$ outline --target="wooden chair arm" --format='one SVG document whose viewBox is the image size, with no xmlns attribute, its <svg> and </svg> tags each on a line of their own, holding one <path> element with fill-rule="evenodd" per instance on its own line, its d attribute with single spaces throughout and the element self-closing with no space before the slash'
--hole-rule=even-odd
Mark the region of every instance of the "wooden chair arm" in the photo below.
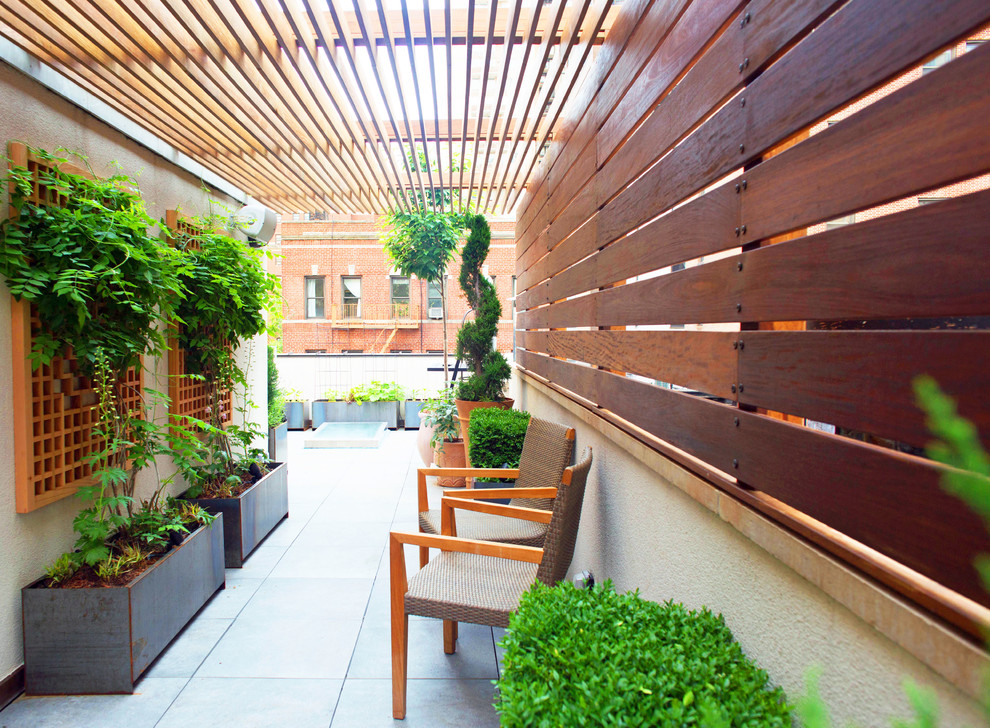
<svg viewBox="0 0 990 728">
<path fill-rule="evenodd" d="M 556 498 L 558 488 L 550 487 L 518 488 L 511 487 L 507 488 L 498 488 L 472 489 L 456 491 L 444 491 L 442 496 L 446 498 L 471 499 L 512 498 Z"/>
<path fill-rule="evenodd" d="M 485 477 L 509 479 L 515 479 L 519 477 L 519 469 L 505 468 L 448 468 L 431 467 L 427 468 L 419 468 L 417 472 L 423 475 L 454 477 Z"/>
<path fill-rule="evenodd" d="M 442 535 L 392 531 L 390 535 L 390 544 L 415 546 L 435 548 L 439 550 L 473 554 L 540 564 L 543 554 L 543 549 L 534 547 L 451 537 Z"/>
<path fill-rule="evenodd" d="M 465 510 L 500 516 L 510 517 L 535 522 L 549 524 L 553 512 L 538 509 L 461 499 L 443 498 L 441 504 L 441 534 L 456 537 L 456 522 L 454 516 L 454 509 Z"/>
</svg>

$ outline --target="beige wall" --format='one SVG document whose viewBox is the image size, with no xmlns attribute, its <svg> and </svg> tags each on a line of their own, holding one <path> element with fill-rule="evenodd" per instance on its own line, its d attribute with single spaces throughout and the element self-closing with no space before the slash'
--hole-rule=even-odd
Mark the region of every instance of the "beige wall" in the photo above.
<svg viewBox="0 0 990 728">
<path fill-rule="evenodd" d="M 588 412 L 543 386 L 527 383 L 517 374 L 512 383 L 517 407 L 539 417 L 571 425 L 577 429 L 576 452 L 592 445 L 594 460 L 571 573 L 590 568 L 598 580 L 612 579 L 620 591 L 639 588 L 644 597 L 656 601 L 672 599 L 693 608 L 705 605 L 722 614 L 744 648 L 794 700 L 804 692 L 804 674 L 812 664 L 823 667 L 821 689 L 831 711 L 834 725 L 889 726 L 891 717 L 908 715 L 902 685 L 905 677 L 938 691 L 944 726 L 982 725 L 978 703 L 879 631 L 906 637 L 903 641 L 973 693 L 978 692 L 980 665 L 985 662 L 979 651 L 889 594 L 759 516 L 722 503 L 714 489 L 676 465 L 648 450 Z M 779 559 L 742 533 L 753 534 Z M 871 615 L 869 624 L 853 610 Z M 846 600 L 847 608 L 830 594 Z"/>
<path fill-rule="evenodd" d="M 201 181 L 127 138 L 4 64 L 0 64 L 0 141 L 20 141 L 50 150 L 62 147 L 86 154 L 97 174 L 112 173 L 111 162 L 119 163 L 124 172 L 136 179 L 152 216 L 162 218 L 166 209 L 178 207 L 192 214 L 207 213 L 209 196 L 231 205 L 231 199 L 204 191 Z M 10 297 L 4 285 L 0 283 L 0 464 L 0 574 L 0 680 L 6 677 L 22 663 L 20 589 L 43 574 L 43 567 L 73 545 L 72 519 L 80 505 L 75 498 L 64 499 L 28 514 L 15 514 L 13 456 L 13 432 L 11 427 L 12 393 L 9 384 L 12 376 L 10 308 Z M 255 419 L 264 424 L 266 355 L 263 342 L 255 343 L 249 375 L 258 408 Z M 166 361 L 157 362 L 155 389 L 167 392 Z M 147 476 L 139 484 L 139 496 L 147 497 L 153 484 Z M 175 472 L 166 458 L 158 466 L 164 478 Z M 176 493 L 182 485 L 173 483 L 168 492 Z M 8 205 L 4 187 L 3 210 Z M 247 353 L 241 351 L 241 361 L 246 361 Z"/>
</svg>

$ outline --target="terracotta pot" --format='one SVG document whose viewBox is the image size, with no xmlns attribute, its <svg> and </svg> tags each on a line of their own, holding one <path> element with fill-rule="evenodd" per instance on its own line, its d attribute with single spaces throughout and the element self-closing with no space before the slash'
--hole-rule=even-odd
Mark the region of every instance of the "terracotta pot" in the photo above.
<svg viewBox="0 0 990 728">
<path fill-rule="evenodd" d="M 490 408 L 511 409 L 514 403 L 514 399 L 507 398 L 497 402 L 491 402 L 471 401 L 455 399 L 462 438 L 465 446 L 466 460 L 466 467 L 471 467 L 469 451 L 469 425 L 470 415 L 473 410 L 480 408 Z"/>
<path fill-rule="evenodd" d="M 436 451 L 436 462 L 439 467 L 460 468 L 466 467 L 465 456 L 465 447 L 463 441 L 459 440 L 457 441 L 444 443 L 443 451 Z M 454 488 L 465 487 L 466 482 L 464 477 L 438 477 L 437 481 L 437 485 L 444 488 Z"/>
<path fill-rule="evenodd" d="M 416 443 L 418 451 L 423 461 L 424 465 L 428 466 L 432 464 L 434 452 L 431 444 L 434 428 L 422 422 L 418 431 Z"/>
</svg>

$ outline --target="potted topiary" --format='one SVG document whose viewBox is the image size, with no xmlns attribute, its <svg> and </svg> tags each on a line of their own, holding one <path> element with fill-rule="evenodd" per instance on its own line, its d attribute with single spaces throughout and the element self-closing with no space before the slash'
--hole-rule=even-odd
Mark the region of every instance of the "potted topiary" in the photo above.
<svg viewBox="0 0 990 728">
<path fill-rule="evenodd" d="M 172 431 L 173 458 L 190 486 L 183 497 L 192 500 L 210 512 L 224 514 L 224 550 L 226 567 L 239 567 L 254 548 L 288 513 L 287 464 L 271 460 L 255 443 L 263 440 L 263 432 L 249 419 L 254 406 L 248 396 L 246 375 L 236 360 L 237 349 L 266 330 L 263 312 L 279 288 L 277 279 L 266 271 L 261 251 L 217 230 L 216 218 L 197 220 L 172 234 L 186 257 L 180 278 L 185 294 L 176 307 L 175 340 L 184 353 L 187 374 L 203 379 L 207 394 L 206 420 L 186 416 L 180 417 Z M 240 421 L 225 425 L 224 394 L 242 389 L 239 408 Z"/>
<path fill-rule="evenodd" d="M 460 436 L 461 432 L 452 390 L 444 386 L 435 397 L 425 401 L 420 413 L 423 426 L 420 430 L 419 440 L 428 436 L 433 460 L 437 467 L 462 468 L 466 465 L 464 443 Z M 465 487 L 465 478 L 444 476 L 438 478 L 437 484 L 442 487 Z"/>
<path fill-rule="evenodd" d="M 493 341 L 497 335 L 498 324 L 502 311 L 494 284 L 482 272 L 482 266 L 488 254 L 491 234 L 484 215 L 468 213 L 464 219 L 464 225 L 471 231 L 463 250 L 459 282 L 470 306 L 476 312 L 474 321 L 465 323 L 457 334 L 457 356 L 464 361 L 470 376 L 457 384 L 457 408 L 465 438 L 469 440 L 468 425 L 472 410 L 482 407 L 512 408 L 513 401 L 504 397 L 504 388 L 511 375 L 511 368 L 503 355 L 495 349 Z M 473 465 L 468 457 L 468 466 Z"/>
<path fill-rule="evenodd" d="M 268 453 L 271 460 L 277 462 L 286 462 L 288 451 L 288 424 L 285 412 L 286 408 L 285 396 L 279 384 L 278 373 L 275 358 L 275 349 L 269 345 L 268 350 L 268 369 L 267 373 L 268 391 Z"/>
<path fill-rule="evenodd" d="M 523 411 L 491 408 L 474 410 L 470 419 L 470 451 L 468 458 L 474 468 L 518 468 L 526 432 L 531 414 Z M 504 481 L 488 478 L 478 478 L 473 481 L 476 488 L 495 487 L 512 487 L 513 481 Z M 491 499 L 496 502 L 508 503 L 509 499 Z"/>
<path fill-rule="evenodd" d="M 22 145 L 11 145 L 12 166 L 8 178 L 14 215 L 0 224 L 0 270 L 19 306 L 29 306 L 36 323 L 23 332 L 30 342 L 31 365 L 73 375 L 74 398 L 96 400 L 91 404 L 92 430 L 79 432 L 85 454 L 78 462 L 93 474 L 76 482 L 76 494 L 88 503 L 72 522 L 78 536 L 75 550 L 59 557 L 42 578 L 22 589 L 25 689 L 30 694 L 132 692 L 134 682 L 224 581 L 220 526 L 198 508 L 162 497 L 171 480 L 158 481 L 148 499 L 138 502 L 138 474 L 147 470 L 153 480 L 155 457 L 166 452 L 164 427 L 151 418 L 162 397 L 141 387 L 145 356 L 162 356 L 165 350 L 164 325 L 173 310 L 179 285 L 177 254 L 147 230 L 157 224 L 147 214 L 133 182 L 120 174 L 104 180 L 63 170 L 66 160 Z"/>
</svg>

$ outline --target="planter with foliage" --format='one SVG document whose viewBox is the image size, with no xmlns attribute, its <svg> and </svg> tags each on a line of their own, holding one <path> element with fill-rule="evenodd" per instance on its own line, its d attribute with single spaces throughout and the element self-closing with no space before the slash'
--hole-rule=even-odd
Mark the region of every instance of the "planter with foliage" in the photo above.
<svg viewBox="0 0 990 728">
<path fill-rule="evenodd" d="M 332 390 L 327 392 L 326 399 L 313 401 L 313 429 L 326 422 L 385 422 L 388 428 L 396 429 L 398 425 L 399 402 L 403 399 L 403 388 L 394 382 L 373 381 L 366 385 L 357 385 L 345 393 L 339 393 Z"/>
<path fill-rule="evenodd" d="M 471 231 L 462 253 L 462 263 L 459 280 L 463 292 L 475 314 L 474 320 L 464 324 L 457 335 L 457 356 L 464 361 L 466 370 L 472 373 L 468 378 L 459 382 L 456 389 L 458 413 L 469 453 L 470 432 L 468 427 L 472 411 L 476 409 L 498 407 L 510 410 L 513 401 L 504 397 L 504 388 L 512 372 L 504 356 L 493 345 L 502 311 L 494 284 L 481 271 L 488 253 L 491 235 L 489 225 L 482 214 L 466 214 L 463 224 Z M 469 455 L 468 466 L 473 464 Z"/>
<path fill-rule="evenodd" d="M 470 451 L 467 458 L 473 468 L 518 468 L 526 432 L 530 418 L 530 413 L 522 411 L 496 408 L 475 410 L 470 419 Z M 511 487 L 514 481 L 503 481 L 486 478 L 475 479 L 475 488 L 496 487 Z M 497 502 L 508 503 L 508 499 L 491 499 Z"/>
<path fill-rule="evenodd" d="M 248 396 L 246 376 L 234 357 L 238 348 L 266 330 L 263 314 L 278 289 L 278 280 L 266 272 L 262 254 L 236 239 L 215 230 L 216 219 L 198 221 L 189 228 L 200 232 L 172 232 L 187 260 L 180 276 L 186 294 L 176 308 L 178 345 L 183 348 L 189 373 L 203 378 L 207 391 L 207 422 L 190 417 L 179 418 L 172 430 L 172 456 L 190 487 L 183 495 L 213 514 L 224 514 L 224 539 L 227 567 L 239 567 L 249 552 L 288 514 L 287 469 L 284 463 L 271 463 L 266 452 L 254 446 L 263 439 L 263 431 L 248 418 L 255 408 Z M 240 423 L 223 424 L 222 393 L 240 389 L 238 410 Z"/>
<path fill-rule="evenodd" d="M 191 497 L 188 491 L 183 497 L 200 506 L 212 514 L 222 515 L 224 524 L 223 539 L 224 565 L 228 568 L 241 568 L 244 562 L 253 551 L 282 520 L 288 517 L 288 467 L 286 463 L 268 462 L 269 471 L 248 488 L 228 497 L 217 497 L 206 499 Z"/>
<path fill-rule="evenodd" d="M 565 581 L 553 588 L 537 583 L 523 597 L 501 644 L 505 650 L 496 703 L 501 727 L 528 728 L 532 726 L 615 725 L 618 716 L 622 725 L 661 726 L 755 726 L 788 728 L 792 725 L 791 710 L 781 689 L 770 686 L 768 676 L 745 655 L 721 617 L 704 608 L 696 612 L 671 602 L 659 604 L 642 599 L 636 592 L 617 595 L 607 581 L 600 589 L 580 590 Z"/>
<path fill-rule="evenodd" d="M 433 461 L 440 467 L 466 467 L 466 459 L 464 441 L 460 437 L 460 426 L 452 390 L 444 386 L 433 398 L 426 401 L 421 410 L 422 421 L 425 426 L 420 432 L 428 431 L 430 439 L 429 443 L 433 451 Z M 441 487 L 452 488 L 465 486 L 466 482 L 464 477 L 444 477 L 437 478 L 437 484 Z"/>
<path fill-rule="evenodd" d="M 163 333 L 182 295 L 181 272 L 185 264 L 181 254 L 147 231 L 158 223 L 148 216 L 133 182 L 120 174 L 105 180 L 58 170 L 65 161 L 37 149 L 29 152 L 41 162 L 37 180 L 26 167 L 12 166 L 8 178 L 15 215 L 0 224 L 0 268 L 14 297 L 30 305 L 40 325 L 32 332 L 31 364 L 36 368 L 63 356 L 74 361 L 72 372 L 91 385 L 94 398 L 93 448 L 82 460 L 92 468 L 92 478 L 76 489 L 86 505 L 72 522 L 78 536 L 74 551 L 61 555 L 42 578 L 23 590 L 26 680 L 29 693 L 130 692 L 134 680 L 224 581 L 220 551 L 211 547 L 220 528 L 199 528 L 212 520 L 201 509 L 162 497 L 169 480 L 159 481 L 148 499 L 138 503 L 136 492 L 138 473 L 145 469 L 153 479 L 155 457 L 168 453 L 167 428 L 151 418 L 162 397 L 150 390 L 140 391 L 127 382 L 141 381 L 145 356 L 162 357 L 167 348 Z M 35 184 L 57 193 L 57 204 L 41 205 L 30 202 Z"/>
<path fill-rule="evenodd" d="M 25 675 L 25 690 L 28 695 L 131 693 L 135 682 L 214 593 L 224 585 L 223 524 L 219 518 L 209 525 L 200 527 L 134 579 L 118 586 L 94 586 L 61 589 L 45 588 L 48 578 L 42 579 L 22 590 Z"/>
</svg>

